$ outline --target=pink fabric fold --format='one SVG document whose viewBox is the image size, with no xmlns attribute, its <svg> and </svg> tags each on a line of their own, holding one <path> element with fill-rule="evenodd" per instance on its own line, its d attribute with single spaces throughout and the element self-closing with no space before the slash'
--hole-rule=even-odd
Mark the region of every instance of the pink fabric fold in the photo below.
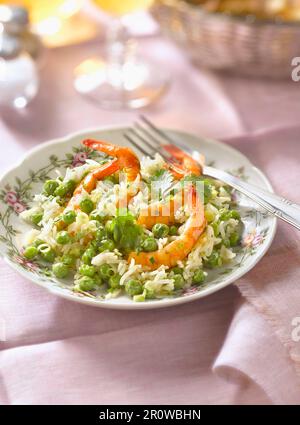
<svg viewBox="0 0 300 425">
<path fill-rule="evenodd" d="M 228 334 L 213 367 L 214 372 L 220 377 L 230 382 L 240 383 L 247 379 L 252 381 L 261 387 L 272 402 L 276 404 L 298 404 L 300 399 L 299 392 L 299 381 L 294 369 L 293 365 L 289 358 L 284 346 L 279 339 L 275 337 L 270 326 L 266 322 L 261 314 L 257 314 L 252 306 L 248 303 L 242 302 L 236 313 L 230 326 Z"/>
<path fill-rule="evenodd" d="M 248 332 L 251 323 L 251 335 L 256 338 L 254 345 L 248 340 L 245 344 L 249 349 L 250 356 L 247 355 L 247 363 L 245 368 L 250 376 L 259 376 L 258 369 L 264 375 L 269 368 L 269 389 L 266 393 L 273 393 L 273 401 L 280 402 L 300 403 L 300 342 L 297 337 L 300 333 L 296 328 L 296 324 L 300 322 L 300 305 L 299 292 L 300 270 L 300 232 L 280 221 L 274 242 L 268 253 L 251 272 L 246 275 L 236 283 L 241 293 L 259 314 L 250 321 L 251 314 L 247 313 L 248 321 L 240 314 L 240 319 L 245 325 L 243 330 L 241 324 L 237 325 L 239 314 L 234 318 L 229 338 L 234 341 L 238 333 L 243 339 Z M 247 137 L 233 140 L 230 143 L 246 154 L 250 160 L 268 174 L 274 186 L 276 192 L 295 202 L 300 204 L 300 145 L 299 141 L 300 127 L 293 127 L 274 131 L 269 133 L 261 132 L 251 138 Z M 263 329 L 261 319 L 266 321 L 278 338 L 284 351 L 281 355 L 281 361 L 276 357 L 279 353 L 279 345 L 277 349 L 271 343 L 267 343 L 265 334 L 263 345 L 259 344 L 263 334 L 254 330 Z M 257 360 L 263 356 L 265 361 L 259 365 Z M 290 373 L 292 365 L 294 376 Z"/>
</svg>

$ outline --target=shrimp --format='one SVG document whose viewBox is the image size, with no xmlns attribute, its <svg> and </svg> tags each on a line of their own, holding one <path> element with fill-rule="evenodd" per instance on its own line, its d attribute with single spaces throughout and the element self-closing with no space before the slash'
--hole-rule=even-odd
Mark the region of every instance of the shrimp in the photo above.
<svg viewBox="0 0 300 425">
<path fill-rule="evenodd" d="M 127 147 L 118 146 L 107 142 L 90 139 L 85 139 L 82 143 L 91 149 L 100 151 L 110 156 L 117 158 L 118 165 L 120 170 L 124 171 L 126 175 L 128 184 L 134 182 L 140 173 L 140 163 L 138 158 L 135 154 L 131 149 Z"/>
<path fill-rule="evenodd" d="M 88 174 L 86 176 L 82 181 L 77 187 L 74 192 L 72 197 L 69 202 L 67 206 L 68 209 L 72 208 L 77 209 L 79 208 L 79 204 L 81 197 L 82 193 L 86 192 L 90 193 L 96 186 L 98 181 L 112 174 L 113 174 L 119 170 L 119 166 L 116 159 L 108 163 L 102 165 Z"/>
<path fill-rule="evenodd" d="M 128 259 L 129 263 L 133 258 L 136 264 L 139 264 L 152 270 L 156 269 L 163 265 L 170 267 L 176 266 L 178 262 L 184 260 L 191 251 L 199 239 L 199 238 L 205 229 L 207 224 L 204 213 L 204 206 L 200 201 L 197 195 L 194 187 L 192 187 L 192 209 L 191 214 L 185 225 L 185 230 L 177 239 L 169 243 L 168 245 L 161 249 L 153 252 L 130 252 Z"/>
<path fill-rule="evenodd" d="M 175 212 L 181 204 L 183 191 L 182 191 L 177 194 L 175 198 L 171 199 L 168 205 L 160 202 L 154 203 L 141 210 L 138 220 L 138 224 L 143 225 L 150 230 L 155 224 L 160 223 L 170 225 L 175 224 Z M 172 145 L 165 145 L 164 148 L 175 157 L 174 158 L 180 162 L 180 164 L 167 164 L 167 167 L 176 180 L 180 180 L 185 176 L 191 174 L 198 176 L 202 174 L 202 165 L 180 149 Z M 204 157 L 202 157 L 200 162 L 204 162 Z"/>
<path fill-rule="evenodd" d="M 177 147 L 173 145 L 164 145 L 164 149 L 174 157 L 177 162 L 176 163 L 168 164 L 169 171 L 172 173 L 175 179 L 179 180 L 188 174 L 201 175 L 203 170 L 201 164 L 192 157 Z"/>
<path fill-rule="evenodd" d="M 178 192 L 173 199 L 172 197 L 169 202 L 165 203 L 160 201 L 155 203 L 150 204 L 149 206 L 140 210 L 140 213 L 138 218 L 137 223 L 144 226 L 148 229 L 151 229 L 155 224 L 159 223 L 164 224 L 171 225 L 175 223 L 175 213 L 178 208 L 182 205 L 182 191 Z"/>
<path fill-rule="evenodd" d="M 89 173 L 77 187 L 67 206 L 68 209 L 73 208 L 78 209 L 82 193 L 86 192 L 90 193 L 95 188 L 98 181 L 121 170 L 125 172 L 128 183 L 133 183 L 139 175 L 140 169 L 140 164 L 138 159 L 131 149 L 124 147 L 117 146 L 107 142 L 89 139 L 85 139 L 82 143 L 89 148 L 103 152 L 115 158 L 107 164 L 103 165 Z M 126 200 L 122 200 L 123 204 L 131 198 L 135 194 L 131 186 L 131 192 L 129 192 Z"/>
</svg>

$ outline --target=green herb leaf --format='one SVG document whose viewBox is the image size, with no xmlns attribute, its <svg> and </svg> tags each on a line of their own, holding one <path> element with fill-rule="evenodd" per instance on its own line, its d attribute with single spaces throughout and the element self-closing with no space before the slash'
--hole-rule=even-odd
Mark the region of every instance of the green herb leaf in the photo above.
<svg viewBox="0 0 300 425">
<path fill-rule="evenodd" d="M 117 246 L 120 250 L 129 251 L 137 249 L 140 245 L 143 232 L 142 227 L 136 224 L 136 221 L 133 215 L 127 211 L 119 211 L 117 217 L 112 220 L 111 228 L 113 231 L 113 237 L 115 242 Z"/>
</svg>

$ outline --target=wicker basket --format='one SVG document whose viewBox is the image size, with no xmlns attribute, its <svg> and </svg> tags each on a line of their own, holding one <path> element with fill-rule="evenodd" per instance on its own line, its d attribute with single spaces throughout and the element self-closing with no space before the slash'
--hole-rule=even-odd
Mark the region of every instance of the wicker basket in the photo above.
<svg viewBox="0 0 300 425">
<path fill-rule="evenodd" d="M 234 17 L 218 13 L 210 13 L 205 11 L 199 6 L 194 6 L 182 0 L 157 0 L 152 10 L 153 15 L 160 25 L 164 33 L 177 42 L 191 57 L 196 64 L 216 70 L 227 71 L 234 74 L 257 77 L 280 78 L 291 78 L 292 67 L 291 63 L 293 58 L 300 55 L 300 23 L 279 22 L 258 20 L 248 18 Z"/>
</svg>

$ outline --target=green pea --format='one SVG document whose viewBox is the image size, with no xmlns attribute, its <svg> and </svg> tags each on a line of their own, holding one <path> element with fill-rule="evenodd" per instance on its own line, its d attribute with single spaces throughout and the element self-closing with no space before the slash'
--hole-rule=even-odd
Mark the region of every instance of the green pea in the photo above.
<svg viewBox="0 0 300 425">
<path fill-rule="evenodd" d="M 205 210 L 205 217 L 206 219 L 210 224 L 213 220 L 214 222 L 215 217 L 215 213 L 213 211 L 209 210 Z"/>
<path fill-rule="evenodd" d="M 85 264 L 91 264 L 91 262 L 92 258 L 96 255 L 96 251 L 95 248 L 91 247 L 90 247 L 83 253 L 82 258 L 82 262 Z"/>
<path fill-rule="evenodd" d="M 76 246 L 72 247 L 69 251 L 69 255 L 75 258 L 75 259 L 79 258 L 82 254 L 83 248 L 82 248 L 78 246 Z"/>
<path fill-rule="evenodd" d="M 84 264 L 80 266 L 79 271 L 79 272 L 81 275 L 91 277 L 91 278 L 95 276 L 96 272 L 96 268 L 94 266 L 86 265 L 88 264 Z"/>
<path fill-rule="evenodd" d="M 42 244 L 45 244 L 43 243 L 45 242 L 40 239 L 35 239 L 33 243 L 33 246 L 37 247 Z"/>
<path fill-rule="evenodd" d="M 43 259 L 47 262 L 52 263 L 53 263 L 56 257 L 56 253 L 52 250 L 48 250 L 50 251 L 44 252 L 41 254 Z"/>
<path fill-rule="evenodd" d="M 209 268 L 214 268 L 222 265 L 222 261 L 218 252 L 214 251 L 211 255 L 205 262 L 205 265 Z"/>
<path fill-rule="evenodd" d="M 59 183 L 55 180 L 48 180 L 44 183 L 43 190 L 47 195 L 53 195 L 55 191 L 59 185 Z"/>
<path fill-rule="evenodd" d="M 76 182 L 72 180 L 67 181 L 69 182 L 62 183 L 57 187 L 54 193 L 55 196 L 64 197 L 68 194 L 71 194 L 74 190 L 76 186 Z"/>
<path fill-rule="evenodd" d="M 76 215 L 75 211 L 71 210 L 67 211 L 67 212 L 63 214 L 62 218 L 64 222 L 68 225 L 72 224 L 76 219 Z"/>
<path fill-rule="evenodd" d="M 42 212 L 38 212 L 33 214 L 32 214 L 30 218 L 33 224 L 38 225 L 41 221 L 43 217 L 43 213 Z"/>
<path fill-rule="evenodd" d="M 192 283 L 196 285 L 202 284 L 205 279 L 205 275 L 203 271 L 203 270 L 200 269 L 196 271 L 193 276 Z"/>
<path fill-rule="evenodd" d="M 177 290 L 182 289 L 184 287 L 185 283 L 183 276 L 179 274 L 177 274 L 173 277 L 174 281 L 174 289 Z"/>
<path fill-rule="evenodd" d="M 104 216 L 96 210 L 92 211 L 90 215 L 90 219 L 93 220 L 100 222 L 100 223 L 103 222 Z"/>
<path fill-rule="evenodd" d="M 165 224 L 158 223 L 154 225 L 152 229 L 152 232 L 155 238 L 162 238 L 166 237 L 169 233 L 169 226 Z"/>
<path fill-rule="evenodd" d="M 120 282 L 121 276 L 118 274 L 115 275 L 110 277 L 108 283 L 110 287 L 110 288 L 115 289 L 121 288 L 120 287 Z"/>
<path fill-rule="evenodd" d="M 99 268 L 99 273 L 100 277 L 104 279 L 104 280 L 108 280 L 110 277 L 114 276 L 115 272 L 114 271 L 111 267 L 110 265 L 106 264 L 102 264 Z"/>
<path fill-rule="evenodd" d="M 85 291 L 91 291 L 91 290 L 95 289 L 96 283 L 96 281 L 92 278 L 87 276 L 83 276 L 79 281 L 79 286 L 80 290 Z"/>
<path fill-rule="evenodd" d="M 178 231 L 178 228 L 177 227 L 173 225 L 173 227 L 172 225 L 169 229 L 169 234 L 170 236 L 174 236 L 177 235 Z"/>
<path fill-rule="evenodd" d="M 76 187 L 76 182 L 74 180 L 70 180 L 65 183 L 66 190 L 67 188 L 67 193 L 69 193 L 73 192 Z"/>
<path fill-rule="evenodd" d="M 85 199 L 84 199 L 80 202 L 79 206 L 81 210 L 82 211 L 87 214 L 90 214 L 94 209 L 94 204 L 92 200 L 88 198 Z"/>
<path fill-rule="evenodd" d="M 67 265 L 61 262 L 53 264 L 52 269 L 52 270 L 54 274 L 57 278 L 63 278 L 67 277 L 69 273 L 69 269 Z"/>
<path fill-rule="evenodd" d="M 38 255 L 38 249 L 34 246 L 28 246 L 24 251 L 23 256 L 24 254 L 24 257 L 30 260 L 34 258 Z"/>
<path fill-rule="evenodd" d="M 38 250 L 44 260 L 48 262 L 53 263 L 55 259 L 56 255 L 55 251 L 47 244 L 45 243 L 43 243 L 38 246 Z"/>
<path fill-rule="evenodd" d="M 95 284 L 98 286 L 99 286 L 103 285 L 103 281 L 101 277 L 97 272 L 94 277 Z"/>
<path fill-rule="evenodd" d="M 146 289 L 146 293 L 145 295 L 146 299 L 154 299 L 156 298 L 155 293 L 156 292 L 152 289 Z"/>
<path fill-rule="evenodd" d="M 58 233 L 56 237 L 56 242 L 59 244 L 63 245 L 68 244 L 71 240 L 71 238 L 67 231 L 62 231 Z"/>
<path fill-rule="evenodd" d="M 61 257 L 61 262 L 68 266 L 74 266 L 76 262 L 76 257 L 72 255 L 68 254 L 66 254 Z"/>
<path fill-rule="evenodd" d="M 173 273 L 176 274 L 182 275 L 183 273 L 183 269 L 179 267 L 176 267 L 172 268 Z"/>
<path fill-rule="evenodd" d="M 151 237 L 147 238 L 146 238 L 142 244 L 142 249 L 146 252 L 150 252 L 155 251 L 159 248 L 158 247 L 157 241 L 153 238 L 149 238 Z"/>
<path fill-rule="evenodd" d="M 137 295 L 142 294 L 143 290 L 143 288 L 139 281 L 132 279 L 125 283 L 125 290 L 128 295 L 133 296 Z"/>
<path fill-rule="evenodd" d="M 240 234 L 237 232 L 233 232 L 235 233 L 232 233 L 229 239 L 230 245 L 232 247 L 237 246 L 239 244 L 240 238 Z"/>
<path fill-rule="evenodd" d="M 109 251 L 113 251 L 115 249 L 115 245 L 114 241 L 113 241 L 109 239 L 105 239 L 101 241 L 99 248 L 98 247 L 99 252 Z"/>
</svg>

